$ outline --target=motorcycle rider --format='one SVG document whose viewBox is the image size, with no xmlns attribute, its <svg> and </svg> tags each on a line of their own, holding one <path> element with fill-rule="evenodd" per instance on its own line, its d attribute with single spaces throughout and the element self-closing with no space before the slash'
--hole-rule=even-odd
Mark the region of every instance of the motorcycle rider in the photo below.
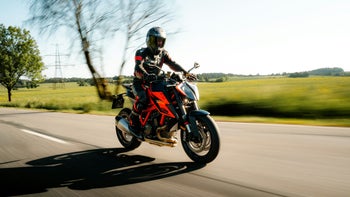
<svg viewBox="0 0 350 197">
<path fill-rule="evenodd" d="M 185 69 L 171 59 L 168 53 L 164 48 L 165 43 L 166 39 L 166 32 L 160 27 L 152 27 L 148 32 L 146 38 L 146 48 L 142 48 L 136 51 L 135 58 L 135 63 L 133 85 L 134 91 L 137 97 L 135 103 L 134 103 L 132 112 L 130 116 L 130 129 L 133 134 L 139 138 L 142 138 L 142 130 L 139 116 L 143 110 L 147 107 L 147 96 L 145 91 L 144 84 L 147 81 L 152 81 L 156 80 L 159 73 L 163 65 L 163 63 L 167 64 L 173 71 L 183 72 L 187 77 L 191 79 L 196 77 L 192 74 L 187 73 Z"/>
</svg>

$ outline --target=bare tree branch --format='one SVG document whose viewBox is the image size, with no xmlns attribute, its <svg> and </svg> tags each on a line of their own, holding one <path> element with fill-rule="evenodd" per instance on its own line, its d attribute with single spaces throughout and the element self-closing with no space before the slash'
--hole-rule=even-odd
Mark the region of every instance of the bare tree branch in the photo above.
<svg viewBox="0 0 350 197">
<path fill-rule="evenodd" d="M 59 29 L 63 27 L 68 29 L 71 34 L 73 41 L 71 45 L 73 46 L 74 41 L 80 40 L 81 50 L 84 55 L 87 65 L 95 81 L 98 94 L 101 99 L 111 99 L 111 94 L 107 89 L 107 85 L 104 78 L 95 70 L 95 66 L 93 62 L 94 58 L 102 59 L 101 53 L 103 46 L 103 40 L 111 38 L 116 35 L 116 32 L 122 32 L 124 36 L 125 42 L 122 58 L 120 65 L 119 74 L 121 75 L 130 52 L 141 37 L 141 33 L 144 33 L 149 26 L 156 23 L 160 24 L 172 20 L 171 13 L 172 13 L 162 0 L 121 0 L 117 1 L 113 0 L 31 0 L 31 4 L 30 11 L 32 15 L 28 22 L 39 26 L 42 33 L 54 34 Z M 118 85 L 122 81 L 118 81 Z"/>
</svg>

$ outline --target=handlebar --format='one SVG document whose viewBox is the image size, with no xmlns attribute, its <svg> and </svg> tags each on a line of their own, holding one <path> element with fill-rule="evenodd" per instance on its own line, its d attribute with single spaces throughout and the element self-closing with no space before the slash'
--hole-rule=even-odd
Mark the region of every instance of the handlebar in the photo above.
<svg viewBox="0 0 350 197">
<path fill-rule="evenodd" d="M 171 80 L 175 82 L 180 82 L 187 79 L 187 80 L 192 81 L 194 81 L 198 79 L 193 75 L 186 76 L 181 72 L 165 72 L 162 68 L 155 65 L 153 66 L 159 69 L 161 73 L 160 72 L 157 76 L 157 79 L 150 81 L 146 81 L 149 83 L 155 82 L 155 81 L 167 79 Z M 194 69 L 196 69 L 200 67 L 200 65 L 196 62 L 195 62 L 193 67 L 186 72 L 189 73 Z"/>
</svg>

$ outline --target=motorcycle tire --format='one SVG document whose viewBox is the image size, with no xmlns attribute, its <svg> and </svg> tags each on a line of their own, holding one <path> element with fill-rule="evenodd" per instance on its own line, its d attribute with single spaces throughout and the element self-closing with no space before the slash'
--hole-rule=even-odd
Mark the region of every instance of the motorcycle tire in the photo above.
<svg viewBox="0 0 350 197">
<path fill-rule="evenodd" d="M 116 134 L 118 138 L 119 141 L 124 148 L 128 150 L 133 150 L 140 146 L 141 142 L 135 137 L 130 134 L 126 133 L 115 127 L 116 129 Z M 131 109 L 127 108 L 123 108 L 119 113 L 118 116 L 120 116 L 128 120 L 129 120 L 130 115 L 131 113 Z"/>
<path fill-rule="evenodd" d="M 201 138 L 200 140 L 190 140 L 192 139 L 184 136 L 188 134 L 186 130 L 182 130 L 181 133 L 182 145 L 186 154 L 196 163 L 203 163 L 203 164 L 211 162 L 216 158 L 219 152 L 220 146 L 219 131 L 217 126 L 214 120 L 208 115 L 200 115 L 195 117 L 196 121 L 196 125 Z"/>
</svg>

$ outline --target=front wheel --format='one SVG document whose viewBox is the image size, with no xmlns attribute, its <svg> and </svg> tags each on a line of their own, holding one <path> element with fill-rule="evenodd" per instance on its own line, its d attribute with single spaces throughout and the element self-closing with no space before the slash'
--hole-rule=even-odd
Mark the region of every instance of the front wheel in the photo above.
<svg viewBox="0 0 350 197">
<path fill-rule="evenodd" d="M 130 150 L 136 149 L 136 148 L 140 146 L 141 142 L 137 138 L 130 134 L 122 131 L 116 127 L 116 134 L 121 145 L 123 145 L 125 149 Z M 131 113 L 131 109 L 127 108 L 123 108 L 119 113 L 118 116 L 122 117 L 125 119 L 129 120 L 129 117 Z"/>
<path fill-rule="evenodd" d="M 182 145 L 187 155 L 194 161 L 198 163 L 208 163 L 214 160 L 217 156 L 219 152 L 220 146 L 219 132 L 214 120 L 208 115 L 204 116 L 205 115 L 195 116 L 196 121 L 196 125 L 195 125 L 198 129 L 199 134 L 201 139 L 191 139 L 191 137 L 186 137 L 188 131 L 182 130 L 181 133 Z"/>
</svg>

